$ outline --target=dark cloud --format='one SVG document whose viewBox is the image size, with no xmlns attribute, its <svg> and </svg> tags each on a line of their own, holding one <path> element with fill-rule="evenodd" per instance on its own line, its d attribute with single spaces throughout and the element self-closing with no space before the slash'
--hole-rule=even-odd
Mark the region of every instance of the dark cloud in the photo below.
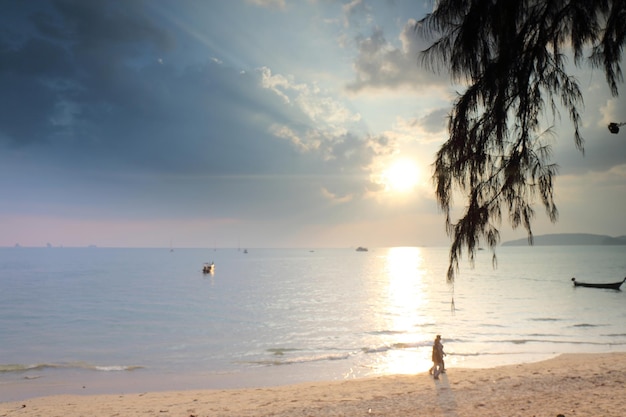
<svg viewBox="0 0 626 417">
<path fill-rule="evenodd" d="M 88 2 L 77 0 L 55 0 L 54 3 L 58 12 L 59 20 L 44 14 L 35 14 L 36 25 L 43 35 L 53 37 L 73 43 L 73 47 L 85 53 L 91 51 L 102 60 L 115 56 L 123 57 L 123 53 L 129 53 L 140 54 L 146 47 L 158 50 L 166 50 L 173 46 L 173 41 L 170 34 L 157 26 L 145 13 L 148 2 L 141 0 L 131 0 L 117 3 L 109 2 Z M 110 51 L 110 54 L 103 54 L 104 51 Z"/>
<path fill-rule="evenodd" d="M 545 123 L 558 135 L 551 142 L 554 150 L 552 159 L 559 165 L 561 174 L 574 174 L 578 175 L 590 172 L 606 172 L 613 168 L 626 163 L 626 129 L 622 128 L 618 134 L 612 134 L 607 127 L 610 122 L 626 122 L 626 101 L 622 96 L 612 97 L 609 91 L 602 73 L 596 70 L 592 73 L 590 67 L 580 68 L 571 67 L 571 72 L 579 80 L 589 80 L 585 82 L 578 81 L 582 89 L 584 101 L 578 108 L 581 116 L 580 133 L 584 139 L 584 154 L 576 148 L 574 141 L 574 131 L 571 122 L 566 114 L 561 114 Z M 623 94 L 624 83 L 620 85 Z"/>
<path fill-rule="evenodd" d="M 420 66 L 420 53 L 429 46 L 424 40 L 420 38 L 415 30 L 415 20 L 409 20 L 405 25 L 399 37 L 400 46 L 396 46 L 387 40 L 381 28 L 374 28 L 370 36 L 360 36 L 356 39 L 358 50 L 358 54 L 354 62 L 354 67 L 356 79 L 347 85 L 348 90 L 356 92 L 368 89 L 388 89 L 392 90 L 405 89 L 424 89 L 439 85 L 449 85 L 449 80 L 445 74 L 435 74 L 426 70 Z"/>
<path fill-rule="evenodd" d="M 0 139 L 37 168 L 36 179 L 25 179 L 9 187 L 32 190 L 52 205 L 70 200 L 95 212 L 114 206 L 117 212 L 132 213 L 132 207 L 149 207 L 143 214 L 188 215 L 217 212 L 224 215 L 251 210 L 270 216 L 277 216 L 277 206 L 307 207 L 327 189 L 338 199 L 365 194 L 370 186 L 369 167 L 377 151 L 367 138 L 348 129 L 358 124 L 358 118 L 340 103 L 316 90 L 277 75 L 273 84 L 267 84 L 268 73 L 261 70 L 244 72 L 207 57 L 202 63 L 175 61 L 177 49 L 186 44 L 148 15 L 142 1 L 109 2 L 57 1 L 44 4 L 49 7 L 23 13 L 22 32 L 14 25 L 11 37 L 2 32 L 0 56 L 0 85 L 6 93 L 0 100 Z M 276 134 L 276 126 L 284 127 L 301 140 L 300 146 Z M 14 172 L 26 174 L 24 164 Z M 221 196 L 216 203 L 213 193 Z"/>
<path fill-rule="evenodd" d="M 431 112 L 419 120 L 420 125 L 426 132 L 433 133 L 437 133 L 442 132 L 447 130 L 448 120 L 450 112 L 450 108 L 445 108 L 443 109 L 438 109 Z"/>
<path fill-rule="evenodd" d="M 604 172 L 626 163 L 626 133 L 622 128 L 619 134 L 611 134 L 606 126 L 591 126 L 580 130 L 584 138 L 584 153 L 575 148 L 573 133 L 569 134 L 563 134 L 557 138 L 558 143 L 553 144 L 555 150 L 552 158 L 554 162 L 560 165 L 560 174 L 584 174 L 590 172 Z"/>
<path fill-rule="evenodd" d="M 132 63 L 151 59 L 150 54 L 143 51 L 164 51 L 171 43 L 166 32 L 159 29 L 147 20 L 132 14 L 141 3 L 134 1 L 115 3 L 71 1 L 39 2 L 42 6 L 41 10 L 26 9 L 22 15 L 22 31 L 13 21 L 10 31 L 2 33 L 0 56 L 0 84 L 6 93 L 0 102 L 3 117 L 0 129 L 5 140 L 15 144 L 48 141 L 59 135 L 67 135 L 78 132 L 76 128 L 92 125 L 91 115 L 116 106 L 118 99 L 127 96 L 119 91 L 125 91 L 130 83 L 124 84 L 123 80 L 134 79 Z"/>
</svg>

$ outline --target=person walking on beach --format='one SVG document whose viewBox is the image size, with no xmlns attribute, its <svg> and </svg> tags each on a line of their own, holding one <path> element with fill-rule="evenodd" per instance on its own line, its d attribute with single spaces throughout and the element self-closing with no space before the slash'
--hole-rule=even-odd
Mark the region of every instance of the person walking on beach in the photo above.
<svg viewBox="0 0 626 417">
<path fill-rule="evenodd" d="M 445 363 L 443 358 L 447 355 L 444 351 L 444 347 L 441 341 L 441 336 L 437 334 L 437 337 L 435 341 L 438 345 L 438 348 L 440 352 L 440 362 L 441 366 L 440 371 L 441 373 L 445 373 Z"/>
<path fill-rule="evenodd" d="M 437 335 L 435 340 L 433 344 L 432 353 L 432 357 L 433 365 L 429 371 L 430 374 L 434 376 L 434 379 L 439 379 L 439 373 L 445 373 L 444 361 L 443 358 L 445 355 L 441 341 L 441 336 Z"/>
</svg>

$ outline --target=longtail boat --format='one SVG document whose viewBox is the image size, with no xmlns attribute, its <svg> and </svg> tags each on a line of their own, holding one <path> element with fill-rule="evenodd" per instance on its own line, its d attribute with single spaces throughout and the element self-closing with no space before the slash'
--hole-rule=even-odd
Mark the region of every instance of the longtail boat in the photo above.
<svg viewBox="0 0 626 417">
<path fill-rule="evenodd" d="M 626 281 L 626 276 L 624 280 L 616 282 L 610 283 L 590 283 L 580 282 L 576 281 L 576 277 L 571 279 L 575 287 L 581 287 L 596 288 L 607 289 L 620 290 L 620 286 Z"/>
</svg>

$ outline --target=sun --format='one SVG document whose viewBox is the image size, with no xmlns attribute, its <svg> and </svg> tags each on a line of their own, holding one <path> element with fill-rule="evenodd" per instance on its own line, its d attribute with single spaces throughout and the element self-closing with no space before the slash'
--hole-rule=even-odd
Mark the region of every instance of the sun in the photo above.
<svg viewBox="0 0 626 417">
<path fill-rule="evenodd" d="M 420 172 L 416 163 L 409 159 L 401 159 L 392 163 L 390 167 L 383 171 L 382 176 L 383 182 L 388 190 L 399 192 L 408 192 L 415 188 L 420 179 Z"/>
</svg>

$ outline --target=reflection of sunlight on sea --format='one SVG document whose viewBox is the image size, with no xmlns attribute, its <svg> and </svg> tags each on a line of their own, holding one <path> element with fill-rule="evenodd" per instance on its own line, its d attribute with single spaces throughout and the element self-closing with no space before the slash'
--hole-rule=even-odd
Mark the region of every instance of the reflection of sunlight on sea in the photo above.
<svg viewBox="0 0 626 417">
<path fill-rule="evenodd" d="M 424 315 L 425 307 L 428 302 L 423 279 L 426 273 L 421 249 L 416 247 L 397 247 L 388 249 L 385 256 L 384 277 L 381 283 L 383 285 L 380 302 L 385 304 L 379 309 L 382 313 L 380 325 L 389 332 L 387 343 L 393 348 L 387 350 L 385 355 L 379 356 L 373 366 L 379 373 L 412 373 L 426 369 L 430 366 L 428 360 L 430 347 L 417 343 L 424 340 L 421 326 L 432 319 Z"/>
<path fill-rule="evenodd" d="M 422 267 L 422 259 L 420 248 L 409 247 L 388 248 L 385 271 L 388 282 L 387 287 L 388 312 L 393 320 L 390 329 L 397 330 L 405 330 L 411 327 L 420 320 L 419 311 L 425 302 L 423 295 L 423 285 L 422 278 L 424 274 Z"/>
<path fill-rule="evenodd" d="M 375 374 L 379 375 L 398 374 L 415 374 L 429 369 L 432 364 L 428 360 L 430 347 L 426 348 L 412 349 L 393 349 L 388 351 L 386 355 L 376 358 L 376 362 L 371 365 Z"/>
</svg>

